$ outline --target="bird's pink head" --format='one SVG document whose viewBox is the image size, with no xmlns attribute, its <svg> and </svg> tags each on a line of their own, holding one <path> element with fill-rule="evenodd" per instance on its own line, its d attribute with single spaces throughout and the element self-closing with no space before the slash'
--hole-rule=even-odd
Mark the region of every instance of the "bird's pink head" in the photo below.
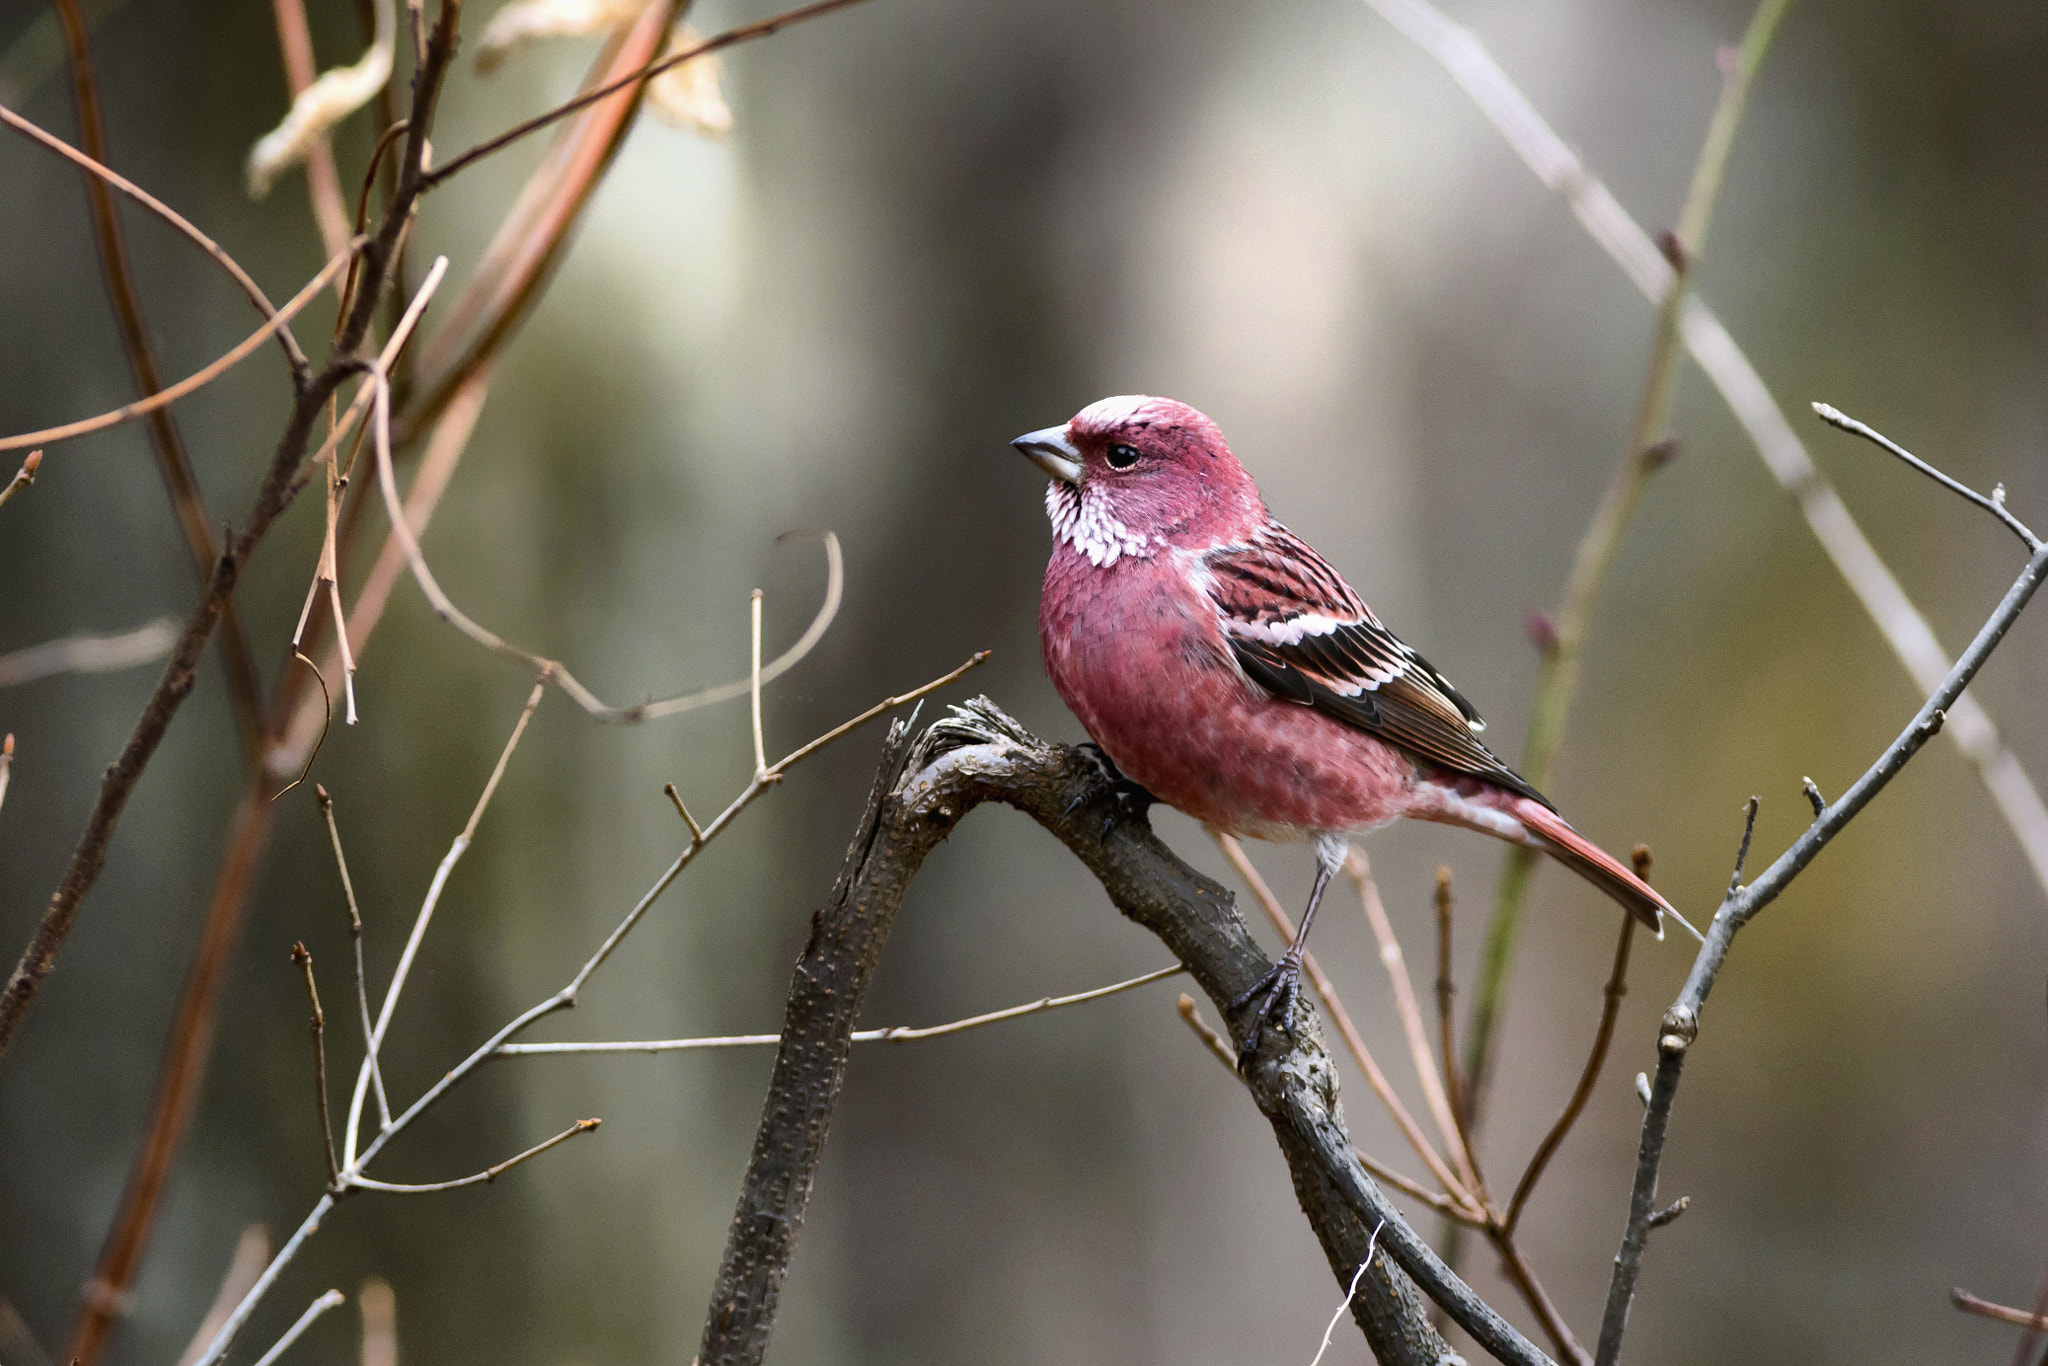
<svg viewBox="0 0 2048 1366">
<path fill-rule="evenodd" d="M 1054 478 L 1046 502 L 1056 535 L 1100 566 L 1128 555 L 1143 558 L 1163 547 L 1197 548 L 1241 539 L 1265 520 L 1265 509 L 1252 479 L 1235 458 L 1216 423 L 1196 409 L 1168 398 L 1121 396 L 1099 400 L 1062 425 L 1026 434 L 1012 443 Z"/>
</svg>

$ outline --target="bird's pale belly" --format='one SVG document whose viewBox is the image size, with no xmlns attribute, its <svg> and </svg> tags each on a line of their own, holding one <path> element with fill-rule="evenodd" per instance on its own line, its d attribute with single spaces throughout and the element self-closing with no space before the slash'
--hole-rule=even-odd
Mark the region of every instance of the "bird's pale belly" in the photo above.
<svg viewBox="0 0 2048 1366">
<path fill-rule="evenodd" d="M 1171 807 L 1231 833 L 1285 840 L 1320 831 L 1345 832 L 1378 827 L 1403 814 L 1413 795 L 1417 765 L 1392 747 L 1295 704 L 1275 701 L 1248 681 L 1235 664 L 1209 613 L 1198 612 L 1184 589 L 1160 576 L 1142 592 L 1047 593 L 1045 601 L 1070 605 L 1041 611 L 1044 660 L 1056 688 L 1091 736 L 1123 771 Z M 1124 570 L 1122 565 L 1109 574 L 1090 568 L 1095 583 Z M 1048 590 L 1062 569 L 1057 561 L 1048 570 Z M 1128 568 L 1140 576 L 1153 567 L 1141 562 Z"/>
</svg>

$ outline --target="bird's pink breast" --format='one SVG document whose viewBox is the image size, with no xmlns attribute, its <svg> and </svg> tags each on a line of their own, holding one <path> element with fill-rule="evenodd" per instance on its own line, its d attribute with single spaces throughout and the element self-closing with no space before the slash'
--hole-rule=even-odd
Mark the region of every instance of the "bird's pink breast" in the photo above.
<svg viewBox="0 0 2048 1366">
<path fill-rule="evenodd" d="M 1055 687 L 1091 736 L 1126 774 L 1166 803 L 1199 820 L 1238 834 L 1275 838 L 1369 829 L 1401 816 L 1417 794 L 1414 761 L 1371 736 L 1333 722 L 1303 706 L 1274 700 L 1247 680 L 1234 663 L 1210 603 L 1167 551 L 1097 567 L 1064 544 L 1057 544 L 1047 571 L 1041 605 L 1041 638 L 1045 662 Z"/>
</svg>

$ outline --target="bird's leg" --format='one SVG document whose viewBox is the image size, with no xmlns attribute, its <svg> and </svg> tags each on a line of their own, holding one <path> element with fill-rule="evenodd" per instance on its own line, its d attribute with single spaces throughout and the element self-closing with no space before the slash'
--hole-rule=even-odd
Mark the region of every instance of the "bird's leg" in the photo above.
<svg viewBox="0 0 2048 1366">
<path fill-rule="evenodd" d="M 1300 925 L 1294 939 L 1277 963 L 1248 990 L 1230 1004 L 1233 1015 L 1253 1006 L 1238 1055 L 1238 1069 L 1242 1073 L 1254 1058 L 1268 1023 L 1276 1020 L 1291 1040 L 1295 1038 L 1292 1019 L 1299 994 L 1304 943 L 1327 885 L 1348 856 L 1348 842 L 1341 836 L 1324 834 L 1316 837 L 1317 875 Z"/>
<path fill-rule="evenodd" d="M 1157 799 L 1147 789 L 1126 776 L 1100 746 L 1091 741 L 1080 744 L 1074 749 L 1096 769 L 1098 782 L 1069 805 L 1066 814 L 1098 798 L 1107 788 L 1114 799 L 1102 833 L 1105 837 L 1115 825 L 1142 815 Z"/>
</svg>

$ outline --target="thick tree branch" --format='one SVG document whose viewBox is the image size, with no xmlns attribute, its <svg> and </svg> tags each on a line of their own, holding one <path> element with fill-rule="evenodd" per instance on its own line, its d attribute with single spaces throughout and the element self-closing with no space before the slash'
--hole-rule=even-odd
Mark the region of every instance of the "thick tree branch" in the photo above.
<svg viewBox="0 0 2048 1366">
<path fill-rule="evenodd" d="M 897 727 L 834 893 L 814 919 L 812 936 L 796 966 L 773 1080 L 709 1311 L 699 1361 L 705 1366 L 761 1361 L 844 1071 L 853 1022 L 894 913 L 925 857 L 975 805 L 994 800 L 1023 810 L 1061 840 L 1101 882 L 1119 910 L 1161 938 L 1241 1036 L 1244 1020 L 1230 1017 L 1230 1005 L 1270 967 L 1227 892 L 1180 861 L 1154 836 L 1143 816 L 1129 816 L 1085 754 L 1038 741 L 986 700 L 976 700 L 933 725 L 911 744 Z M 1548 1359 L 1443 1266 L 1367 1176 L 1351 1145 L 1336 1094 L 1336 1072 L 1312 1013 L 1302 1009 L 1291 1038 L 1274 1031 L 1247 1073 L 1247 1088 L 1273 1127 L 1302 1203 L 1340 1285 L 1349 1285 L 1365 1265 L 1351 1309 L 1382 1362 L 1440 1363 L 1450 1352 L 1429 1322 L 1418 1284 L 1488 1351 L 1519 1366 L 1533 1366 Z"/>
</svg>

